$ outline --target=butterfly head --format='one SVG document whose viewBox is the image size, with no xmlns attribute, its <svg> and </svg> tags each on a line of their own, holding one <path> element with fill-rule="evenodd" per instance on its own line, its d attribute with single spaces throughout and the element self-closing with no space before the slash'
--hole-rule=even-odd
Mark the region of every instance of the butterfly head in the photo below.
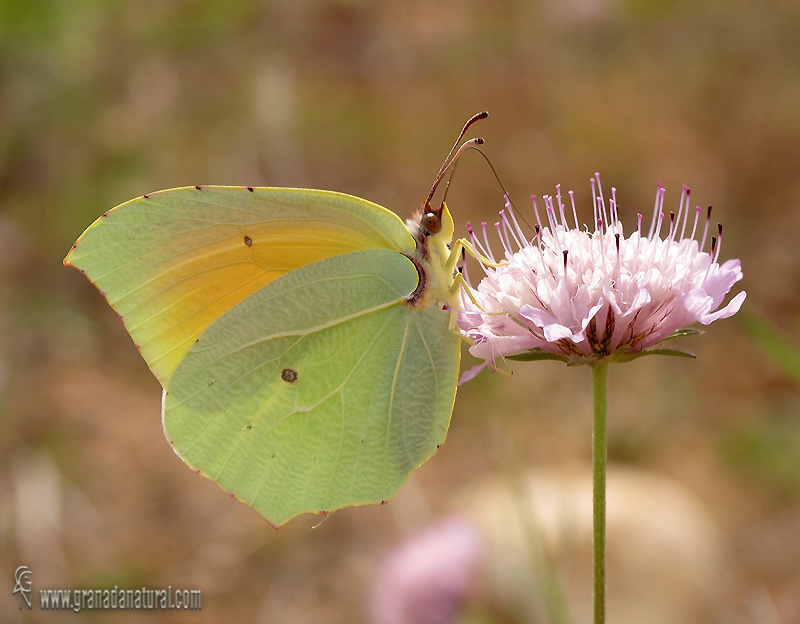
<svg viewBox="0 0 800 624">
<path fill-rule="evenodd" d="M 435 239 L 437 244 L 447 246 L 452 239 L 454 232 L 454 222 L 447 206 L 443 204 L 437 208 L 430 206 L 426 201 L 420 210 L 415 212 L 412 219 L 407 220 L 407 228 L 416 241 L 418 250 L 422 256 L 426 257 L 430 239 Z"/>
<path fill-rule="evenodd" d="M 419 214 L 419 225 L 421 230 L 427 235 L 434 235 L 439 233 L 442 228 L 442 213 L 444 208 L 444 204 L 437 209 L 425 202 Z"/>
</svg>

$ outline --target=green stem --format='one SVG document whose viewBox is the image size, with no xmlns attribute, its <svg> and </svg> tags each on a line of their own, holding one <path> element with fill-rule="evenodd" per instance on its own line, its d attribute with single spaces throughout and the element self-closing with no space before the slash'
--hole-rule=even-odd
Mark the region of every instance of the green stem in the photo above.
<svg viewBox="0 0 800 624">
<path fill-rule="evenodd" d="M 594 409 L 593 432 L 593 559 L 594 581 L 594 624 L 604 624 L 605 620 L 606 522 L 606 479 L 607 457 L 607 410 L 608 388 L 608 362 L 604 358 L 592 367 Z"/>
</svg>

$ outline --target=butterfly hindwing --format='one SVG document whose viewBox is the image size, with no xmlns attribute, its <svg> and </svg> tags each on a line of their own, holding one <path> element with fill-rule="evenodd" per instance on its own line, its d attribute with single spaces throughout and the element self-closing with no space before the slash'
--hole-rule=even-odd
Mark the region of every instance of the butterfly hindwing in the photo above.
<svg viewBox="0 0 800 624">
<path fill-rule="evenodd" d="M 448 313 L 438 308 L 417 309 L 405 301 L 418 284 L 418 272 L 410 260 L 396 251 L 376 249 L 332 257 L 296 270 L 267 285 L 221 316 L 202 334 L 178 366 L 164 399 L 164 429 L 177 453 L 192 466 L 279 525 L 297 514 L 385 500 L 395 494 L 413 469 L 433 454 L 445 436 L 454 400 L 460 353 L 458 336 L 448 330 Z"/>
</svg>

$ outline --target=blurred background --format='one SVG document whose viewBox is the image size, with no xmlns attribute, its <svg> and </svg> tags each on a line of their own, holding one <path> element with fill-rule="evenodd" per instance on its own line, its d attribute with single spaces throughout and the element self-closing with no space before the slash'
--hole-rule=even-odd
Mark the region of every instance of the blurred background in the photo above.
<svg viewBox="0 0 800 624">
<path fill-rule="evenodd" d="M 666 205 L 676 210 L 682 183 L 726 225 L 721 259 L 741 258 L 748 297 L 741 314 L 683 342 L 699 359 L 646 358 L 612 368 L 610 382 L 609 621 L 785 623 L 800 622 L 800 337 L 800 4 L 792 0 L 491 0 L 376 2 L 353 0 L 0 0 L 0 621 L 29 621 L 342 622 L 588 622 L 590 590 L 586 513 L 591 446 L 591 373 L 552 362 L 508 364 L 514 378 L 485 372 L 460 388 L 447 442 L 388 505 L 345 509 L 325 519 L 306 515 L 275 531 L 254 511 L 185 467 L 162 437 L 159 388 L 113 311 L 83 276 L 60 263 L 74 241 L 103 211 L 148 191 L 193 184 L 297 186 L 338 190 L 370 199 L 406 217 L 419 206 L 463 121 L 482 109 L 491 116 L 473 128 L 521 213 L 530 195 L 553 193 L 556 182 L 574 191 L 585 219 L 590 210 L 589 178 L 598 170 L 606 187 L 615 186 L 624 223 L 650 213 L 657 183 L 667 186 Z M 386 566 L 401 543 L 434 532 L 453 513 L 479 530 L 481 544 L 462 560 L 474 578 L 451 597 L 456 619 L 391 619 L 401 594 Z M 11 591 L 18 565 L 32 569 L 34 588 L 175 587 L 203 590 L 202 612 L 57 614 L 20 609 Z M 491 220 L 502 205 L 502 190 L 478 154 L 465 155 L 447 198 L 462 237 L 466 221 Z M 456 551 L 476 543 L 453 534 Z M 445 551 L 441 561 L 462 561 Z"/>
</svg>

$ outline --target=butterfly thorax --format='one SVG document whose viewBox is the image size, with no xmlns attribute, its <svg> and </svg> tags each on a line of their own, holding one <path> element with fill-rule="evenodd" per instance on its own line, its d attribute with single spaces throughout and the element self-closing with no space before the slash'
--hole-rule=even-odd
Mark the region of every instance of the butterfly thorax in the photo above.
<svg viewBox="0 0 800 624">
<path fill-rule="evenodd" d="M 455 277 L 455 268 L 448 268 L 450 253 L 449 247 L 454 231 L 454 223 L 448 209 L 444 206 L 441 215 L 441 227 L 437 233 L 430 233 L 421 225 L 423 218 L 421 211 L 414 214 L 414 218 L 407 220 L 406 227 L 416 242 L 416 250 L 409 256 L 420 274 L 420 283 L 418 288 L 408 301 L 418 308 L 437 307 L 459 308 L 457 290 L 453 288 Z"/>
</svg>

